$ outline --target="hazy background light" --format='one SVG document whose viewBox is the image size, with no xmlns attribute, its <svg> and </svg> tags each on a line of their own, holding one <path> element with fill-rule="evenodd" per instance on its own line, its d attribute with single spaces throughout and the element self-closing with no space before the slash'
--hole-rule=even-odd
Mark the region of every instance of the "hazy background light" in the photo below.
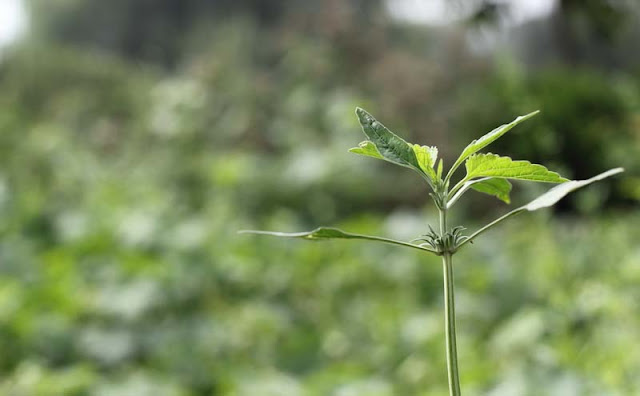
<svg viewBox="0 0 640 396">
<path fill-rule="evenodd" d="M 448 0 L 388 0 L 386 3 L 387 9 L 393 18 L 411 23 L 439 26 L 445 25 L 465 18 L 469 16 L 474 9 L 467 7 L 463 7 L 462 4 Z M 556 0 L 504 0 L 499 3 L 509 5 L 510 13 L 510 22 L 517 24 L 544 17 L 550 14 L 553 10 L 556 4 Z"/>
<path fill-rule="evenodd" d="M 0 0 L 0 48 L 4 47 L 14 41 L 24 31 L 26 24 L 26 14 L 22 0 Z"/>
</svg>

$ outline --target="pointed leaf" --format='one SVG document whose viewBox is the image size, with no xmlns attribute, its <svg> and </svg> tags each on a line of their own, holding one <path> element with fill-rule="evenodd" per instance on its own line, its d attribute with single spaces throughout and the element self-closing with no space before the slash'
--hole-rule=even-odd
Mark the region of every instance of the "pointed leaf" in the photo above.
<svg viewBox="0 0 640 396">
<path fill-rule="evenodd" d="M 312 231 L 295 233 L 290 233 L 263 231 L 245 230 L 239 232 L 242 233 L 257 234 L 275 236 L 279 237 L 298 238 L 309 240 L 344 239 L 362 239 L 398 245 L 435 253 L 432 249 L 406 242 L 380 237 L 358 234 L 349 233 L 336 228 L 324 227 L 320 227 Z"/>
<path fill-rule="evenodd" d="M 561 177 L 558 173 L 550 171 L 542 165 L 533 164 L 528 161 L 515 161 L 508 157 L 503 157 L 489 153 L 487 154 L 475 154 L 468 158 L 465 164 L 467 172 L 466 181 L 478 177 L 495 177 L 524 180 L 555 183 L 562 183 L 568 181 L 568 179 Z"/>
<path fill-rule="evenodd" d="M 479 151 L 499 138 L 520 123 L 538 114 L 540 110 L 518 117 L 510 123 L 501 125 L 478 139 L 471 142 L 463 151 L 452 167 L 449 175 L 451 175 L 458 167 L 462 162 L 473 154 Z"/>
<path fill-rule="evenodd" d="M 385 160 L 385 159 L 378 151 L 375 145 L 370 141 L 364 141 L 359 144 L 359 146 L 354 148 L 349 149 L 349 153 L 350 152 L 361 155 L 375 158 Z"/>
<path fill-rule="evenodd" d="M 592 183 L 606 178 L 624 171 L 624 168 L 615 168 L 586 180 L 576 181 L 569 181 L 553 188 L 546 193 L 542 195 L 523 207 L 525 209 L 529 211 L 534 211 L 543 208 L 552 206 L 569 193 Z"/>
<path fill-rule="evenodd" d="M 488 178 L 484 179 L 481 179 L 471 182 L 470 188 L 480 192 L 495 196 L 499 199 L 508 204 L 510 203 L 510 192 L 512 188 L 511 184 L 508 180 L 501 178 Z"/>
<path fill-rule="evenodd" d="M 440 179 L 442 178 L 443 168 L 443 162 L 442 157 L 439 161 L 437 171 L 437 178 Z"/>
<path fill-rule="evenodd" d="M 363 109 L 357 107 L 356 112 L 364 133 L 375 146 L 380 155 L 389 161 L 399 165 L 415 169 L 421 172 L 421 169 L 413 149 L 409 143 L 393 133 Z"/>
<path fill-rule="evenodd" d="M 542 195 L 527 204 L 512 211 L 491 222 L 474 233 L 466 240 L 461 243 L 457 248 L 458 249 L 466 244 L 471 242 L 481 234 L 505 220 L 517 214 L 527 211 L 533 211 L 552 206 L 570 193 L 595 182 L 625 171 L 623 168 L 615 168 L 595 176 L 589 179 L 577 181 L 570 181 L 554 187 Z"/>
<path fill-rule="evenodd" d="M 436 173 L 433 167 L 435 164 L 437 159 L 438 151 L 437 147 L 422 146 L 415 144 L 412 146 L 417 159 L 421 170 L 430 177 L 432 181 L 435 181 L 437 177 Z"/>
</svg>

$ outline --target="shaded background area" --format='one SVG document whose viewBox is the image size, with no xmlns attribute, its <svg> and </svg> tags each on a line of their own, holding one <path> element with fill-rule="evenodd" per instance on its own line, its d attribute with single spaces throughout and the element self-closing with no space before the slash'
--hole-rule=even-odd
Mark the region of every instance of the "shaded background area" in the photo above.
<svg viewBox="0 0 640 396">
<path fill-rule="evenodd" d="M 544 164 L 572 178 L 585 178 L 617 165 L 628 169 L 624 175 L 566 199 L 557 210 L 520 216 L 457 256 L 458 331 L 463 392 L 468 395 L 632 395 L 640 391 L 640 226 L 640 52 L 640 9 L 634 0 L 487 1 L 333 0 L 324 2 L 236 0 L 69 0 L 12 2 L 24 8 L 24 31 L 16 41 L 0 37 L 0 211 L 0 393 L 10 395 L 372 395 L 446 395 L 440 262 L 435 258 L 369 243 L 306 243 L 235 235 L 242 228 L 305 230 L 322 224 L 409 240 L 421 234 L 437 217 L 421 182 L 403 169 L 350 155 L 345 151 L 363 139 L 352 109 L 360 105 L 409 141 L 438 146 L 449 165 L 466 142 L 517 116 L 539 108 L 543 112 L 494 144 L 491 151 Z M 474 227 L 508 210 L 499 201 L 469 193 L 453 221 Z M 516 184 L 513 203 L 525 202 L 549 186 Z M 0 20 L 17 23 L 4 6 Z"/>
</svg>

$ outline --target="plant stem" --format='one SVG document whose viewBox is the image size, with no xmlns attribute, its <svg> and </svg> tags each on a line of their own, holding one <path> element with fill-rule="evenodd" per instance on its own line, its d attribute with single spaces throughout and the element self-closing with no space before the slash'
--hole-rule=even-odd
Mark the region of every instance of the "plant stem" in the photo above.
<svg viewBox="0 0 640 396">
<path fill-rule="evenodd" d="M 443 253 L 444 302 L 445 306 L 445 326 L 446 348 L 446 357 L 449 388 L 450 396 L 461 396 L 460 390 L 457 357 L 456 331 L 455 320 L 454 276 L 452 262 L 452 256 L 450 252 Z M 442 236 L 446 232 L 447 226 L 447 210 L 443 208 L 440 212 L 440 226 Z"/>
<path fill-rule="evenodd" d="M 447 367 L 450 396 L 461 396 L 460 390 L 458 369 L 455 318 L 454 279 L 452 261 L 452 257 L 450 253 L 444 253 L 443 258 L 444 288 L 445 310 L 446 353 Z"/>
</svg>

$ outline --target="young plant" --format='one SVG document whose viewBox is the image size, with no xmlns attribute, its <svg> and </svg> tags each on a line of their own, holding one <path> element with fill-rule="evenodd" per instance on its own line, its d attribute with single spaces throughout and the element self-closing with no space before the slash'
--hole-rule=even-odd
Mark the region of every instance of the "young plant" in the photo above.
<svg viewBox="0 0 640 396">
<path fill-rule="evenodd" d="M 460 396 L 460 391 L 456 341 L 453 257 L 461 248 L 472 242 L 481 234 L 508 218 L 520 213 L 550 207 L 572 191 L 621 172 L 623 168 L 615 168 L 586 180 L 571 181 L 540 165 L 480 151 L 520 123 L 536 115 L 538 111 L 517 118 L 513 121 L 497 128 L 466 146 L 449 171 L 443 177 L 443 160 L 437 161 L 438 149 L 433 146 L 424 146 L 409 143 L 393 133 L 363 109 L 357 108 L 356 113 L 365 135 L 368 139 L 348 151 L 353 153 L 387 161 L 411 169 L 420 175 L 431 189 L 431 196 L 439 212 L 439 227 L 437 232 L 430 226 L 426 234 L 410 242 L 395 240 L 381 237 L 349 233 L 335 228 L 321 227 L 309 232 L 289 233 L 262 231 L 244 231 L 240 232 L 315 240 L 338 239 L 362 239 L 404 246 L 440 256 L 443 262 L 446 360 L 450 396 Z M 448 223 L 448 213 L 463 194 L 471 189 L 494 196 L 508 204 L 512 187 L 509 179 L 560 184 L 534 200 L 507 213 L 468 236 L 462 235 L 463 227 L 457 226 L 452 228 Z M 453 175 L 463 163 L 467 174 L 451 187 Z"/>
</svg>

